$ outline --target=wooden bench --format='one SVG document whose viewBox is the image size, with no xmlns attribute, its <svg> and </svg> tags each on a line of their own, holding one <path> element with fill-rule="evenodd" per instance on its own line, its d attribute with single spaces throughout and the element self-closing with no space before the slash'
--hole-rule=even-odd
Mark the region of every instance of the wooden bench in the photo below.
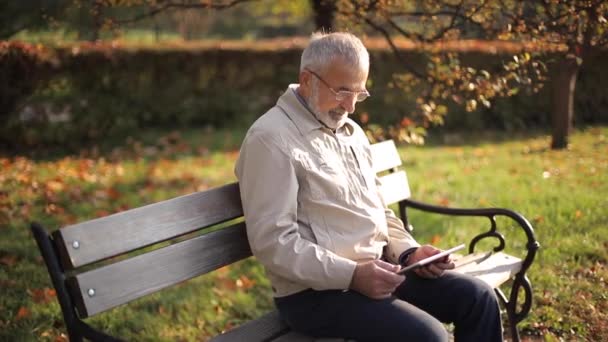
<svg viewBox="0 0 608 342">
<path fill-rule="evenodd" d="M 32 223 L 31 228 L 45 262 L 58 298 L 69 336 L 72 341 L 79 341 L 83 339 L 112 341 L 119 340 L 93 328 L 84 319 L 128 302 L 251 256 L 247 239 L 237 182 L 206 191 L 199 192 L 61 228 L 49 235 L 40 224 Z M 406 214 L 408 208 L 449 215 L 487 217 L 490 222 L 489 230 L 473 238 L 469 245 L 469 254 L 457 260 L 458 270 L 479 277 L 493 286 L 508 315 L 511 336 L 515 341 L 519 339 L 516 325 L 527 315 L 531 307 L 532 291 L 530 283 L 525 273 L 532 263 L 539 244 L 535 239 L 532 227 L 523 216 L 507 209 L 455 209 L 429 205 L 411 200 L 406 174 L 398 169 L 401 161 L 393 141 L 386 141 L 372 146 L 375 172 L 381 172 L 382 191 L 388 203 L 398 204 L 400 214 L 406 225 L 411 228 Z M 276 312 L 272 312 L 215 337 L 212 341 L 313 341 L 313 339 L 293 332 L 282 322 Z M 496 216 L 506 216 L 523 229 L 527 242 L 524 259 L 519 259 L 502 252 L 506 243 L 497 226 Z M 497 246 L 490 252 L 475 253 L 475 245 L 484 238 L 497 238 Z M 510 280 L 510 292 L 507 298 L 498 286 Z M 207 228 L 224 222 L 227 227 L 206 233 Z M 180 241 L 154 248 L 158 244 L 178 237 Z"/>
</svg>

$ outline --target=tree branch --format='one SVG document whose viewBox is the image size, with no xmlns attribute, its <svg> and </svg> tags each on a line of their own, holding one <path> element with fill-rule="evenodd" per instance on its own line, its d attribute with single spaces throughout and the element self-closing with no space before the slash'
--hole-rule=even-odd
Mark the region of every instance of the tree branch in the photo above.
<svg viewBox="0 0 608 342">
<path fill-rule="evenodd" d="M 153 17 L 167 10 L 175 8 L 176 9 L 207 9 L 220 10 L 232 7 L 241 3 L 251 2 L 260 0 L 231 0 L 224 2 L 218 2 L 212 1 L 208 3 L 175 2 L 175 1 L 158 1 L 158 7 L 151 5 L 152 9 L 148 12 L 142 14 L 131 18 L 119 20 L 114 20 L 114 23 L 119 24 L 124 24 L 133 23 L 148 18 Z"/>
<path fill-rule="evenodd" d="M 414 68 L 406 62 L 406 60 L 400 51 L 394 43 L 387 30 L 370 19 L 368 18 L 363 18 L 364 21 L 370 26 L 382 34 L 389 45 L 393 53 L 396 57 L 401 63 L 406 70 L 418 78 L 426 80 L 428 75 L 423 74 Z"/>
</svg>

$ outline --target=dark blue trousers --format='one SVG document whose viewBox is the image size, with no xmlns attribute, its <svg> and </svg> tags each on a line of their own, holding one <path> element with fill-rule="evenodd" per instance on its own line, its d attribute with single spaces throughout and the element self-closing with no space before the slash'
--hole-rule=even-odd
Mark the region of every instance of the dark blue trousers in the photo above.
<svg viewBox="0 0 608 342">
<path fill-rule="evenodd" d="M 393 297 L 380 300 L 371 299 L 354 291 L 331 290 L 323 291 L 306 290 L 289 296 L 275 298 L 275 303 L 282 317 L 293 330 L 316 337 L 335 337 L 353 339 L 359 342 L 368 341 L 448 341 L 448 334 L 442 323 L 454 323 L 454 335 L 456 342 L 469 341 L 497 342 L 502 341 L 502 330 L 499 306 L 493 289 L 483 282 L 473 277 L 446 270 L 442 277 L 434 279 L 425 279 L 411 273 L 395 292 Z"/>
</svg>

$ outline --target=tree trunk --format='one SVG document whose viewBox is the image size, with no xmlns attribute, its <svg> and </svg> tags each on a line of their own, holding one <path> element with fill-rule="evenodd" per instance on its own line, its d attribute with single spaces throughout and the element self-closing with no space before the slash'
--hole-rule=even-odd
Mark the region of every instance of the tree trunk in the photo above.
<svg viewBox="0 0 608 342">
<path fill-rule="evenodd" d="M 318 30 L 322 30 L 329 33 L 333 28 L 333 23 L 336 9 L 334 1 L 328 0 L 311 0 L 312 6 L 314 13 L 314 18 L 317 31 Z"/>
<path fill-rule="evenodd" d="M 574 103 L 574 95 L 576 82 L 579 69 L 581 64 L 580 59 L 573 55 L 569 54 L 558 62 L 555 70 L 553 82 L 553 101 L 552 124 L 552 138 L 551 149 L 562 149 L 567 147 L 568 143 L 568 136 L 572 129 L 573 125 Z"/>
</svg>

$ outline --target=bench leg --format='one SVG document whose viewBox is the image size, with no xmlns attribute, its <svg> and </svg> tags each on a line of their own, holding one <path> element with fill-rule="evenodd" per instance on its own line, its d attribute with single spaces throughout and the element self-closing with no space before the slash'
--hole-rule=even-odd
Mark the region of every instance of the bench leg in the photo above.
<svg viewBox="0 0 608 342">
<path fill-rule="evenodd" d="M 532 289 L 530 281 L 525 275 L 518 273 L 513 281 L 509 301 L 499 288 L 494 289 L 498 297 L 503 304 L 507 312 L 509 323 L 509 328 L 512 341 L 516 342 L 520 341 L 519 333 L 516 325 L 526 317 L 530 310 L 532 302 Z M 524 291 L 524 301 L 521 306 L 521 310 L 517 312 L 518 296 L 520 289 Z"/>
</svg>

